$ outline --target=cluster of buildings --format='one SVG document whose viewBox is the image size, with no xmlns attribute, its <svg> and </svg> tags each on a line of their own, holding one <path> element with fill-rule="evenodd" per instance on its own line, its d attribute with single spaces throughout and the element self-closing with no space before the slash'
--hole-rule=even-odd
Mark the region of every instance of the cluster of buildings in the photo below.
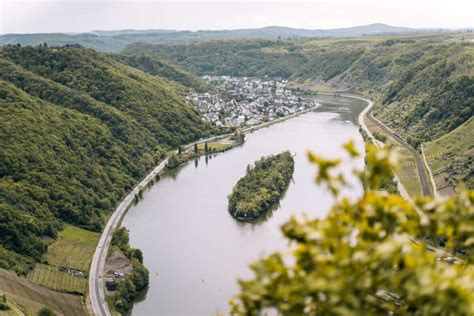
<svg viewBox="0 0 474 316">
<path fill-rule="evenodd" d="M 288 80 L 264 80 L 255 78 L 222 76 L 203 76 L 203 79 L 207 81 L 218 89 L 220 93 L 191 93 L 185 98 L 194 104 L 205 120 L 213 123 L 219 126 L 228 126 L 232 127 L 251 126 L 280 117 L 292 114 L 315 106 L 314 102 L 297 95 L 287 87 Z"/>
</svg>

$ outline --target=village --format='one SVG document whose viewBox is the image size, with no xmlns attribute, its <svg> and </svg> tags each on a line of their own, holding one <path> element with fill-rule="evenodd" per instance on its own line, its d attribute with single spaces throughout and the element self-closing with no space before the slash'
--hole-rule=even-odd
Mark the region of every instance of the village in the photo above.
<svg viewBox="0 0 474 316">
<path fill-rule="evenodd" d="M 288 88 L 288 80 L 264 80 L 256 78 L 242 77 L 218 76 L 211 76 L 207 75 L 202 78 L 217 88 L 219 93 L 198 93 L 194 92 L 187 95 L 186 99 L 194 104 L 205 120 L 213 123 L 217 126 L 237 127 L 248 126 L 252 126 L 260 123 L 274 120 L 276 118 L 292 114 L 316 106 L 313 101 L 298 95 L 292 90 Z"/>
</svg>

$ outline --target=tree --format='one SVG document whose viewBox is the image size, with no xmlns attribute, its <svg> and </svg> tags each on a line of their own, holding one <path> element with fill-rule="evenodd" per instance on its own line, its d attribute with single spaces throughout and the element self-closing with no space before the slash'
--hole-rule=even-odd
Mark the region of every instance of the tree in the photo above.
<svg viewBox="0 0 474 316">
<path fill-rule="evenodd" d="M 139 249 L 133 249 L 131 256 L 131 257 L 136 259 L 141 263 L 143 263 L 143 254 L 141 250 Z"/>
<path fill-rule="evenodd" d="M 341 197 L 339 193 L 346 183 L 343 175 L 335 172 L 341 160 L 328 160 L 309 152 L 309 159 L 318 169 L 315 182 L 326 185 L 337 201 L 325 218 L 300 222 L 293 218 L 282 228 L 284 234 L 291 242 L 291 252 L 275 253 L 255 263 L 251 267 L 255 274 L 253 279 L 239 282 L 242 291 L 231 304 L 233 315 L 259 315 L 263 310 L 274 309 L 281 315 L 365 315 L 369 314 L 394 315 L 471 315 L 474 307 L 474 229 L 474 191 L 465 191 L 449 199 L 420 198 L 413 202 L 380 190 L 381 179 L 391 173 L 395 159 L 394 153 L 389 149 L 378 150 L 374 145 L 367 145 L 366 170 L 355 172 L 369 189 L 357 200 Z M 359 156 L 352 142 L 344 145 L 351 158 Z M 445 247 L 430 251 L 442 235 L 446 241 Z"/>
<path fill-rule="evenodd" d="M 48 307 L 44 307 L 40 309 L 38 313 L 38 316 L 52 316 L 56 315 L 52 309 Z"/>
</svg>

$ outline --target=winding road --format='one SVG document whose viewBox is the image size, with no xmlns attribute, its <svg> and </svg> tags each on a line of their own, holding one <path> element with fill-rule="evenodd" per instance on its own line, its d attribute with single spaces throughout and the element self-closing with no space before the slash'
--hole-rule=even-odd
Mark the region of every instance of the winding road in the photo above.
<svg viewBox="0 0 474 316">
<path fill-rule="evenodd" d="M 94 254 L 91 265 L 89 277 L 89 299 L 93 314 L 96 315 L 107 316 L 111 315 L 105 299 L 104 285 L 104 279 L 102 275 L 105 265 L 107 255 L 107 251 L 111 241 L 113 231 L 120 225 L 121 219 L 134 199 L 135 195 L 139 193 L 140 189 L 145 187 L 151 180 L 155 178 L 157 174 L 165 168 L 168 162 L 168 158 L 166 158 L 156 167 L 126 196 L 115 210 L 109 219 L 104 229 Z"/>
</svg>

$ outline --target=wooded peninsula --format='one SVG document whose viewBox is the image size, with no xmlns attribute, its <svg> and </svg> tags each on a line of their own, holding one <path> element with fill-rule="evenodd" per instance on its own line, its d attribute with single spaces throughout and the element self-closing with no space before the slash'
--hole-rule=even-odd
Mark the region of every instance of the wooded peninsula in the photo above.
<svg viewBox="0 0 474 316">
<path fill-rule="evenodd" d="M 273 206 L 277 203 L 287 188 L 294 172 L 294 159 L 289 151 L 285 151 L 276 155 L 272 155 L 267 157 L 263 157 L 252 166 L 248 165 L 246 175 L 238 181 L 229 197 L 229 204 L 228 209 L 232 216 L 238 220 L 252 220 L 256 219 L 265 213 Z"/>
</svg>

